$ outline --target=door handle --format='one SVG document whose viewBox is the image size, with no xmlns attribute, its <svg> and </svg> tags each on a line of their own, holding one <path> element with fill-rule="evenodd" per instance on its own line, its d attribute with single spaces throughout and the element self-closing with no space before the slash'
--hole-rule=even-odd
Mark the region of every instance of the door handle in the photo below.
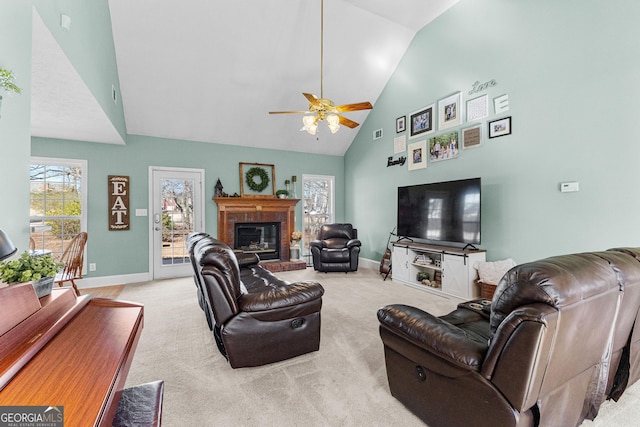
<svg viewBox="0 0 640 427">
<path fill-rule="evenodd" d="M 154 223 L 156 224 L 160 224 L 161 220 L 161 218 L 160 214 L 156 213 L 154 216 Z"/>
</svg>

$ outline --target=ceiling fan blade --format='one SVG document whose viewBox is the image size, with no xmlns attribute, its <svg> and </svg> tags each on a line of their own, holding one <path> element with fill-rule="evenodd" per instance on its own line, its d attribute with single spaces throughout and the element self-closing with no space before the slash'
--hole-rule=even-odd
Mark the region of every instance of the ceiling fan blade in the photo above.
<svg viewBox="0 0 640 427">
<path fill-rule="evenodd" d="M 369 102 L 361 102 L 359 103 L 349 104 L 337 106 L 335 107 L 338 112 L 346 112 L 362 110 L 368 110 L 373 108 L 371 103 Z"/>
<path fill-rule="evenodd" d="M 269 112 L 269 114 L 307 114 L 312 113 L 309 111 L 277 111 L 273 112 Z"/>
<path fill-rule="evenodd" d="M 318 105 L 319 103 L 319 99 L 315 95 L 307 93 L 303 93 L 303 94 L 308 101 L 313 105 Z"/>
<path fill-rule="evenodd" d="M 343 116 L 339 115 L 338 114 L 339 122 L 340 124 L 350 128 L 354 128 L 360 125 L 358 123 L 347 118 Z"/>
</svg>

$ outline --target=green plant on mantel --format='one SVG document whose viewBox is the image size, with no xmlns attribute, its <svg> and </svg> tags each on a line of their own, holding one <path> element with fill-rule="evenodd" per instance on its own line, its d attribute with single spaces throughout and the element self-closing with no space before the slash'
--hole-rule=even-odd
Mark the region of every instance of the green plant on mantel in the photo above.
<svg viewBox="0 0 640 427">
<path fill-rule="evenodd" d="M 21 88 L 16 85 L 14 81 L 16 77 L 14 73 L 10 70 L 2 68 L 0 68 L 0 86 L 8 92 L 14 92 L 18 94 L 22 93 L 21 92 Z"/>
</svg>

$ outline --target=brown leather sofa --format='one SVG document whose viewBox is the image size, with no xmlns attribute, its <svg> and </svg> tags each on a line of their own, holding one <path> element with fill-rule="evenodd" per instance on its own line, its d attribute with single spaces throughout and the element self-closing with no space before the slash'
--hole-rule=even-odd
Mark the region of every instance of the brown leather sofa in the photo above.
<svg viewBox="0 0 640 427">
<path fill-rule="evenodd" d="M 230 247 L 210 236 L 190 236 L 186 244 L 192 244 L 189 250 L 195 270 L 195 278 L 201 305 L 207 318 L 212 324 L 212 329 L 219 349 L 233 368 L 258 366 L 283 360 L 318 350 L 320 339 L 320 313 L 324 289 L 318 282 L 301 282 L 291 283 L 278 278 L 259 264 L 259 258 L 255 255 L 236 255 Z"/>
<path fill-rule="evenodd" d="M 309 243 L 313 261 L 314 270 L 324 272 L 346 272 L 357 271 L 358 267 L 361 243 L 357 238 L 357 229 L 353 228 L 351 224 L 323 224 L 320 229 L 317 238 Z"/>
<path fill-rule="evenodd" d="M 378 310 L 380 333 L 384 346 L 387 375 L 391 394 L 431 427 L 467 425 L 482 426 L 578 426 L 585 419 L 594 419 L 602 402 L 607 398 L 618 399 L 628 385 L 636 381 L 640 375 L 640 332 L 633 325 L 639 320 L 640 294 L 640 249 L 623 248 L 600 252 L 556 256 L 514 267 L 502 278 L 491 301 L 478 300 L 461 304 L 451 314 L 436 317 L 417 308 L 405 305 L 389 305 Z"/>
</svg>

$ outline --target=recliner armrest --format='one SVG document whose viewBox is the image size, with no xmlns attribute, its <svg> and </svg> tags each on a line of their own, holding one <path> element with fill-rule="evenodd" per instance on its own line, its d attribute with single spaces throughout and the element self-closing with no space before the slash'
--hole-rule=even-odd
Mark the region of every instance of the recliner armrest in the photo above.
<svg viewBox="0 0 640 427">
<path fill-rule="evenodd" d="M 318 240 L 314 240 L 309 242 L 309 246 L 312 247 L 316 247 L 322 249 L 320 248 L 326 247 L 326 243 L 325 245 L 324 241 Z"/>
<path fill-rule="evenodd" d="M 352 239 L 347 242 L 346 247 L 350 249 L 350 248 L 355 247 L 360 247 L 361 245 L 361 244 L 360 240 L 356 239 Z"/>
<path fill-rule="evenodd" d="M 255 265 L 259 263 L 260 259 L 258 255 L 254 253 L 237 253 L 236 256 L 238 262 L 239 268 L 246 268 Z"/>
<path fill-rule="evenodd" d="M 324 288 L 317 282 L 308 281 L 304 282 L 289 283 L 275 286 L 266 286 L 260 290 L 241 295 L 239 299 L 240 310 L 246 312 L 259 312 L 294 306 L 321 298 L 324 293 Z"/>
<path fill-rule="evenodd" d="M 378 310 L 377 315 L 382 327 L 423 349 L 459 367 L 475 371 L 479 371 L 488 347 L 488 343 L 482 343 L 469 338 L 464 330 L 417 308 L 400 304 L 386 306 Z"/>
</svg>

